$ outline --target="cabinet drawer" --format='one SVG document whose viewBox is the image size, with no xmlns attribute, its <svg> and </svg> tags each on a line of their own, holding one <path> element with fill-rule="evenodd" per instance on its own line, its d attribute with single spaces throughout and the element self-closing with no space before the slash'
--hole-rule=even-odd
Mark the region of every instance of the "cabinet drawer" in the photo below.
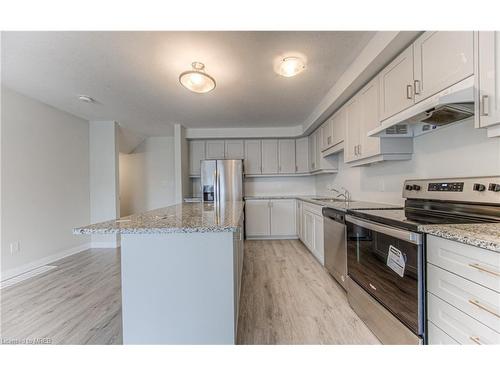
<svg viewBox="0 0 500 375">
<path fill-rule="evenodd" d="M 428 344 L 433 345 L 455 345 L 460 344 L 452 338 L 439 328 L 435 326 L 432 322 L 428 321 L 427 325 L 428 331 Z"/>
<path fill-rule="evenodd" d="M 316 215 L 322 216 L 322 210 L 323 206 L 321 205 L 317 205 L 305 202 L 303 202 L 303 209 L 308 211 Z"/>
<path fill-rule="evenodd" d="M 493 290 L 500 293 L 500 254 L 492 251 L 429 235 L 427 237 L 427 261 L 433 264 Z"/>
<path fill-rule="evenodd" d="M 500 333 L 500 294 L 442 269 L 431 264 L 427 265 L 427 285 L 428 291 L 491 328 Z"/>
<path fill-rule="evenodd" d="M 428 319 L 439 328 L 455 340 L 461 344 L 500 344 L 500 334 L 481 323 L 444 301 L 428 292 Z"/>
</svg>

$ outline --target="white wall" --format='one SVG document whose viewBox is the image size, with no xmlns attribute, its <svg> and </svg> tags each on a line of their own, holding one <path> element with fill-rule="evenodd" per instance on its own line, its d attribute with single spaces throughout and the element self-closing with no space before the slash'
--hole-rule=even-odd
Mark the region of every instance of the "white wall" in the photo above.
<svg viewBox="0 0 500 375">
<path fill-rule="evenodd" d="M 121 215 L 124 216 L 170 205 L 175 204 L 175 179 L 174 156 L 174 141 L 173 137 L 151 137 L 142 142 L 131 154 L 120 154 L 120 191 Z"/>
<path fill-rule="evenodd" d="M 72 228 L 88 224 L 90 219 L 89 186 L 89 126 L 88 122 L 2 87 L 2 113 L 1 122 L 2 156 L 1 160 L 2 186 L 2 221 L 1 264 L 2 278 L 18 273 L 32 265 L 60 254 L 86 245 L 89 241 L 88 236 L 72 235 Z M 20 252 L 10 255 L 9 243 L 20 240 Z"/>
<path fill-rule="evenodd" d="M 403 181 L 408 178 L 454 177 L 496 175 L 500 175 L 500 138 L 487 138 L 486 130 L 474 128 L 472 120 L 463 123 L 454 125 L 414 139 L 414 153 L 411 161 L 384 162 L 367 167 L 349 167 L 344 164 L 342 158 L 339 161 L 339 174 L 331 176 L 316 176 L 316 194 L 332 194 L 325 188 L 330 185 L 346 187 L 352 194 L 353 199 L 398 204 L 403 203 L 402 192 Z"/>
<path fill-rule="evenodd" d="M 315 195 L 315 176 L 303 176 L 301 177 L 270 177 L 248 178 L 244 182 L 245 196 L 282 195 Z"/>
<path fill-rule="evenodd" d="M 90 166 L 90 219 L 92 223 L 96 223 L 118 218 L 120 216 L 119 197 L 118 142 L 118 125 L 113 121 L 90 121 L 90 135 L 89 142 L 90 156 L 89 160 Z M 119 247 L 118 236 L 114 235 L 92 235 L 92 247 L 96 248 L 103 247 Z"/>
</svg>

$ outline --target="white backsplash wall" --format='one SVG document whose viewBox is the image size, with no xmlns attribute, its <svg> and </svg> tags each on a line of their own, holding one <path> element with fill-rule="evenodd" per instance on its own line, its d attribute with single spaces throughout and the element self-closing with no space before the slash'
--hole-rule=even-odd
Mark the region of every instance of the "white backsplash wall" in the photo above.
<svg viewBox="0 0 500 375">
<path fill-rule="evenodd" d="M 384 162 L 364 167 L 349 167 L 344 164 L 342 154 L 339 160 L 339 173 L 335 175 L 322 175 L 316 176 L 316 194 L 321 195 L 332 195 L 326 188 L 331 185 L 338 187 L 343 186 L 351 192 L 353 199 L 398 204 L 403 204 L 402 189 L 404 180 L 408 178 L 453 177 L 496 175 L 500 175 L 500 138 L 487 138 L 485 129 L 474 129 L 473 120 L 462 123 L 454 125 L 414 139 L 414 153 L 411 160 L 395 162 Z"/>
<path fill-rule="evenodd" d="M 279 195 L 315 195 L 315 176 L 302 176 L 300 177 L 270 177 L 248 178 L 245 180 L 244 187 L 245 191 L 244 192 L 245 196 L 259 196 L 270 195 L 274 196 Z"/>
</svg>

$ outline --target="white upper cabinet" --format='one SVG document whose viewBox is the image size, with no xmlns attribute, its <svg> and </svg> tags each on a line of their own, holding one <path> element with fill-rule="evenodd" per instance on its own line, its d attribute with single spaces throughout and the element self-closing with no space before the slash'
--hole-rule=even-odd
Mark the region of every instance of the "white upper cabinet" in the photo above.
<svg viewBox="0 0 500 375">
<path fill-rule="evenodd" d="M 366 85 L 349 101 L 345 107 L 346 115 L 346 129 L 344 145 L 344 160 L 351 165 L 364 165 L 385 160 L 406 160 L 411 158 L 411 154 L 413 150 L 413 143 L 411 138 L 387 138 L 369 137 L 366 133 L 380 125 L 379 114 L 379 96 L 380 92 L 379 87 L 380 82 L 379 77 L 376 77 Z"/>
<path fill-rule="evenodd" d="M 280 174 L 292 174 L 296 172 L 296 162 L 295 139 L 280 139 L 278 142 L 278 153 L 279 165 L 278 170 Z"/>
<path fill-rule="evenodd" d="M 278 174 L 278 141 L 275 139 L 271 140 L 267 139 L 262 141 L 262 174 Z"/>
<path fill-rule="evenodd" d="M 295 144 L 296 146 L 296 173 L 305 173 L 309 172 L 309 142 L 308 137 L 304 137 L 296 140 Z"/>
<path fill-rule="evenodd" d="M 224 140 L 207 140 L 206 143 L 206 159 L 224 159 L 225 157 L 225 144 Z"/>
<path fill-rule="evenodd" d="M 332 117 L 332 131 L 333 139 L 332 143 L 334 147 L 335 146 L 344 141 L 345 137 L 346 121 L 346 113 L 345 108 L 342 108 L 336 112 Z"/>
<path fill-rule="evenodd" d="M 330 118 L 320 127 L 321 151 L 324 151 L 334 145 L 333 140 L 333 118 Z"/>
<path fill-rule="evenodd" d="M 362 124 L 362 104 L 359 96 L 357 95 L 349 101 L 345 107 L 346 115 L 346 133 L 344 149 L 344 158 L 345 162 L 355 161 L 358 157 L 358 151 L 360 143 L 361 128 Z"/>
<path fill-rule="evenodd" d="M 476 126 L 481 127 L 488 127 L 494 125 L 500 125 L 500 31 L 482 31 L 477 33 L 477 41 L 478 51 L 476 55 L 478 59 L 476 74 L 476 88 L 478 93 L 476 103 Z M 499 130 L 494 136 L 500 136 Z M 500 130 L 500 126 L 495 127 Z"/>
<path fill-rule="evenodd" d="M 413 87 L 414 83 L 413 70 L 413 46 L 411 45 L 385 68 L 379 73 L 380 85 L 380 119 L 383 120 L 411 106 L 414 102 Z"/>
<path fill-rule="evenodd" d="M 201 160 L 205 160 L 205 141 L 192 140 L 194 141 L 189 141 L 189 145 L 190 167 L 190 175 L 197 176 L 201 175 L 200 174 Z"/>
<path fill-rule="evenodd" d="M 422 100 L 470 76 L 474 73 L 474 33 L 471 31 L 429 31 L 421 35 L 414 43 L 414 84 L 415 102 Z"/>
<path fill-rule="evenodd" d="M 317 155 L 319 153 L 318 146 L 318 140 L 317 138 L 318 132 L 316 131 L 309 135 L 309 155 L 310 169 L 311 171 L 315 171 L 319 169 L 319 167 Z"/>
<path fill-rule="evenodd" d="M 261 158 L 262 154 L 261 147 L 261 140 L 244 140 L 244 164 L 245 174 L 252 175 L 257 175 L 262 173 L 262 167 Z"/>
<path fill-rule="evenodd" d="M 245 152 L 244 151 L 244 144 L 243 140 L 226 140 L 225 143 L 225 158 L 228 159 L 244 159 Z"/>
<path fill-rule="evenodd" d="M 358 148 L 358 153 L 360 157 L 366 158 L 380 153 L 380 146 L 381 142 L 380 138 L 367 136 L 367 133 L 380 125 L 379 116 L 379 82 L 378 78 L 376 78 L 363 88 L 360 94 L 360 99 L 362 107 L 362 116 L 360 140 L 360 144 Z"/>
</svg>

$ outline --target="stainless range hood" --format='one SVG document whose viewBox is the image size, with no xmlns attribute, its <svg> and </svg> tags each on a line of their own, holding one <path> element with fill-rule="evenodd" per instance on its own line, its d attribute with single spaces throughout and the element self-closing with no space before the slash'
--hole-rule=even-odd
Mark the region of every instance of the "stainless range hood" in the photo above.
<svg viewBox="0 0 500 375">
<path fill-rule="evenodd" d="M 415 137 L 454 123 L 467 119 L 474 115 L 474 77 L 472 76 L 424 100 L 381 122 L 381 125 L 368 133 L 368 136 L 383 137 Z"/>
</svg>

